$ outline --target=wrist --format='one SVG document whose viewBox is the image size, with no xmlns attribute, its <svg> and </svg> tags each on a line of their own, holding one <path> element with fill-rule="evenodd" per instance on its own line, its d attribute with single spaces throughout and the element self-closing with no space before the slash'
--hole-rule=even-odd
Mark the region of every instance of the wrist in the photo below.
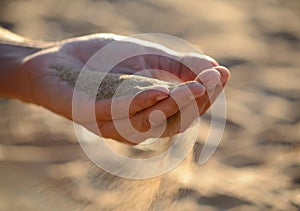
<svg viewBox="0 0 300 211">
<path fill-rule="evenodd" d="M 19 77 L 18 70 L 24 58 L 29 55 L 38 51 L 39 50 L 38 48 L 28 47 L 22 44 L 22 45 L 15 43 L 5 43 L 1 42 L 0 45 L 1 50 L 0 51 L 0 76 L 1 74 L 0 81 L 0 97 L 11 98 L 17 98 L 18 96 L 19 82 Z"/>
<path fill-rule="evenodd" d="M 0 97 L 13 98 L 19 98 L 20 77 L 21 77 L 18 70 L 20 67 L 24 59 L 25 58 L 30 55 L 48 47 L 51 47 L 52 43 L 49 43 L 41 41 L 33 41 L 13 33 L 5 29 L 0 27 Z M 24 90 L 27 87 L 23 87 Z"/>
</svg>

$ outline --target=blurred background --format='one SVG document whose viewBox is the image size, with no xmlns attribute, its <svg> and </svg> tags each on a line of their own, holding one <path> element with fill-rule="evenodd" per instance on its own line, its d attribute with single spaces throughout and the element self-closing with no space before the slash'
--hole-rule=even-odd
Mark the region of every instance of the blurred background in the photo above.
<svg viewBox="0 0 300 211">
<path fill-rule="evenodd" d="M 0 0 L 0 25 L 21 35 L 34 39 L 54 41 L 76 36 L 102 32 L 130 35 L 139 33 L 154 32 L 169 34 L 186 40 L 217 60 L 223 65 L 230 68 L 232 77 L 226 89 L 228 115 L 226 128 L 220 146 L 210 161 L 202 166 L 195 165 L 188 171 L 180 169 L 174 170 L 173 174 L 162 176 L 163 183 L 156 183 L 157 189 L 152 181 L 125 181 L 105 175 L 85 158 L 74 134 L 72 123 L 40 107 L 22 103 L 16 100 L 0 99 L 0 210 L 112 210 L 271 210 L 300 210 L 300 53 L 300 1 L 294 0 L 255 0 L 251 1 L 243 0 L 214 1 L 208 0 L 195 1 L 153 0 L 128 1 L 114 0 L 107 1 L 85 0 L 64 1 L 58 0 Z M 201 129 L 196 147 L 202 147 L 209 128 L 209 121 L 204 119 L 207 123 Z M 125 209 L 130 202 L 133 207 Z"/>
</svg>

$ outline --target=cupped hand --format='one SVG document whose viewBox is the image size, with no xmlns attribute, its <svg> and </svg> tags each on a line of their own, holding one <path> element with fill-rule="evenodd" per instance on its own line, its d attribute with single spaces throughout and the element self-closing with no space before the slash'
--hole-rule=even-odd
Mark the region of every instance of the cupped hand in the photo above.
<svg viewBox="0 0 300 211">
<path fill-rule="evenodd" d="M 78 123 L 97 134 L 107 138 L 112 138 L 116 140 L 130 144 L 140 142 L 148 138 L 157 137 L 155 133 L 140 137 L 136 140 L 131 140 L 122 136 L 122 133 L 118 131 L 114 125 L 115 121 L 122 122 L 124 119 L 129 118 L 133 126 L 139 131 L 143 132 L 154 126 L 158 127 L 169 118 L 180 120 L 179 115 L 180 112 L 188 111 L 189 104 L 195 99 L 199 110 L 199 114 L 203 114 L 210 107 L 211 103 L 222 90 L 226 83 L 229 77 L 229 72 L 226 68 L 219 66 L 213 59 L 193 53 L 187 54 L 170 51 L 162 46 L 153 43 L 153 44 L 136 39 L 129 41 L 124 41 L 124 37 L 111 34 L 96 34 L 66 40 L 59 42 L 53 43 L 52 47 L 41 50 L 25 58 L 18 69 L 18 86 L 19 98 L 24 101 L 37 104 Z M 113 119 L 111 113 L 112 99 L 101 100 L 96 102 L 83 95 L 81 107 L 83 111 L 95 103 L 95 111 L 97 122 L 97 128 L 93 127 L 91 121 L 91 116 L 95 113 L 89 112 L 79 118 L 73 119 L 72 114 L 72 100 L 74 89 L 67 83 L 59 79 L 56 72 L 52 67 L 54 66 L 69 67 L 80 69 L 87 64 L 90 58 L 103 47 L 113 42 L 119 42 L 123 45 L 134 46 L 145 50 L 150 49 L 158 54 L 136 56 L 121 62 L 110 71 L 110 72 L 128 74 L 138 74 L 163 80 L 175 82 L 198 81 L 199 83 L 190 84 L 170 91 L 159 89 L 146 90 L 135 96 L 126 96 L 113 99 L 118 102 L 118 106 L 117 110 L 124 111 L 123 106 L 132 100 L 129 112 L 124 112 L 117 119 Z M 163 136 L 171 136 L 182 131 L 186 128 L 174 128 L 174 125 L 167 124 Z M 165 118 L 159 117 L 150 123 L 149 118 L 152 112 L 157 110 L 161 111 Z M 90 64 L 90 69 L 104 69 L 96 64 Z M 209 90 L 213 90 L 213 94 L 211 98 L 207 95 Z M 196 117 L 194 116 L 190 118 L 189 123 Z"/>
</svg>

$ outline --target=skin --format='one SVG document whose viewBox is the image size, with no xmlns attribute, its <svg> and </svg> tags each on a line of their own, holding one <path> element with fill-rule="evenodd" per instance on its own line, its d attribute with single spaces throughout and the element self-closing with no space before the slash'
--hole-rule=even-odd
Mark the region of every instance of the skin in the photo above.
<svg viewBox="0 0 300 211">
<path fill-rule="evenodd" d="M 125 143 L 132 144 L 156 136 L 155 132 L 144 137 L 140 137 L 137 141 L 129 140 L 123 137 L 114 126 L 113 121 L 123 122 L 125 118 L 129 118 L 133 126 L 140 131 L 146 131 L 153 127 L 159 127 L 166 121 L 159 116 L 148 119 L 153 111 L 160 110 L 168 119 L 180 123 L 180 112 L 187 112 L 192 101 L 187 93 L 189 89 L 197 103 L 199 115 L 204 114 L 216 97 L 220 93 L 227 82 L 230 74 L 228 70 L 209 57 L 204 58 L 196 54 L 183 54 L 167 50 L 162 46 L 138 40 L 134 40 L 129 46 L 135 45 L 142 48 L 152 48 L 160 54 L 167 56 L 146 55 L 132 58 L 121 63 L 111 71 L 117 73 L 132 74 L 144 69 L 156 69 L 145 72 L 141 75 L 167 81 L 173 81 L 176 77 L 178 82 L 194 81 L 198 82 L 175 89 L 170 92 L 161 88 L 143 91 L 137 95 L 131 103 L 130 110 L 118 119 L 112 120 L 111 108 L 112 100 L 108 99 L 97 101 L 95 105 L 95 112 L 99 128 L 92 128 L 89 121 L 90 117 L 88 113 L 80 118 L 76 119 L 76 121 L 97 134 L 107 138 L 111 138 Z M 114 42 L 128 42 L 121 40 L 125 37 L 109 34 L 97 34 L 74 38 L 52 43 L 34 41 L 18 36 L 2 29 L 0 36 L 0 97 L 13 98 L 42 106 L 60 115 L 72 120 L 72 104 L 73 88 L 64 81 L 60 80 L 51 66 L 62 66 L 78 68 L 82 68 L 92 55 L 107 44 Z M 179 129 L 168 124 L 162 136 L 171 136 L 184 130 L 195 117 L 190 117 L 185 126 Z M 125 96 L 118 99 L 119 111 L 134 96 Z M 81 108 L 86 109 L 94 102 L 83 96 Z M 179 61 L 184 61 L 197 67 L 195 73 Z M 173 100 L 180 101 L 180 106 Z M 169 56 L 177 60 L 169 58 Z"/>
</svg>

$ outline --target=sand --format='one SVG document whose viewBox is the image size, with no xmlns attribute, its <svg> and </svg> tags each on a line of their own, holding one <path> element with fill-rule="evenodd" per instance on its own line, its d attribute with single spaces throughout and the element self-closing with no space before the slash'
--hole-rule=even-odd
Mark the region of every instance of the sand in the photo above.
<svg viewBox="0 0 300 211">
<path fill-rule="evenodd" d="M 231 79 L 226 89 L 228 115 L 226 128 L 220 146 L 212 158 L 205 165 L 199 166 L 195 161 L 191 170 L 187 170 L 182 166 L 163 176 L 157 191 L 157 183 L 128 181 L 133 184 L 129 190 L 122 179 L 118 183 L 88 161 L 75 140 L 72 123 L 42 108 L 14 101 L 0 100 L 0 210 L 124 210 L 129 207 L 133 210 L 189 210 L 193 211 L 242 210 L 287 210 L 296 211 L 300 209 L 300 95 L 299 75 L 300 59 L 299 49 L 300 31 L 300 2 L 296 0 L 276 1 L 240 1 L 236 0 L 220 1 L 205 0 L 201 1 L 188 0 L 184 1 L 159 0 L 147 1 L 90 1 L 80 0 L 71 2 L 55 0 L 29 1 L 15 0 L 17 1 L 1 1 L 0 14 L 0 24 L 29 37 L 40 39 L 57 40 L 78 35 L 100 32 L 113 32 L 127 35 L 145 32 L 160 32 L 178 36 L 201 48 L 206 53 L 214 57 L 222 64 L 229 67 L 231 71 Z M 199 155 L 210 127 L 209 114 L 201 118 L 202 125 L 194 152 Z M 153 187 L 154 191 L 144 192 L 142 187 Z"/>
<path fill-rule="evenodd" d="M 76 87 L 78 91 L 82 91 L 86 93 L 91 96 L 93 95 L 95 91 L 92 88 L 99 83 L 99 88 L 97 89 L 96 100 L 107 99 L 114 97 L 138 94 L 141 91 L 152 88 L 157 86 L 165 87 L 170 90 L 178 86 L 168 82 L 146 77 L 135 75 L 131 75 L 111 73 L 106 74 L 106 73 L 98 71 L 92 71 L 88 70 L 83 72 L 80 77 L 80 81 L 83 83 L 79 83 Z M 67 81 L 70 86 L 75 87 L 76 81 L 81 71 L 73 68 L 63 67 L 52 67 L 57 70 L 57 74 L 60 79 L 64 81 Z"/>
</svg>

